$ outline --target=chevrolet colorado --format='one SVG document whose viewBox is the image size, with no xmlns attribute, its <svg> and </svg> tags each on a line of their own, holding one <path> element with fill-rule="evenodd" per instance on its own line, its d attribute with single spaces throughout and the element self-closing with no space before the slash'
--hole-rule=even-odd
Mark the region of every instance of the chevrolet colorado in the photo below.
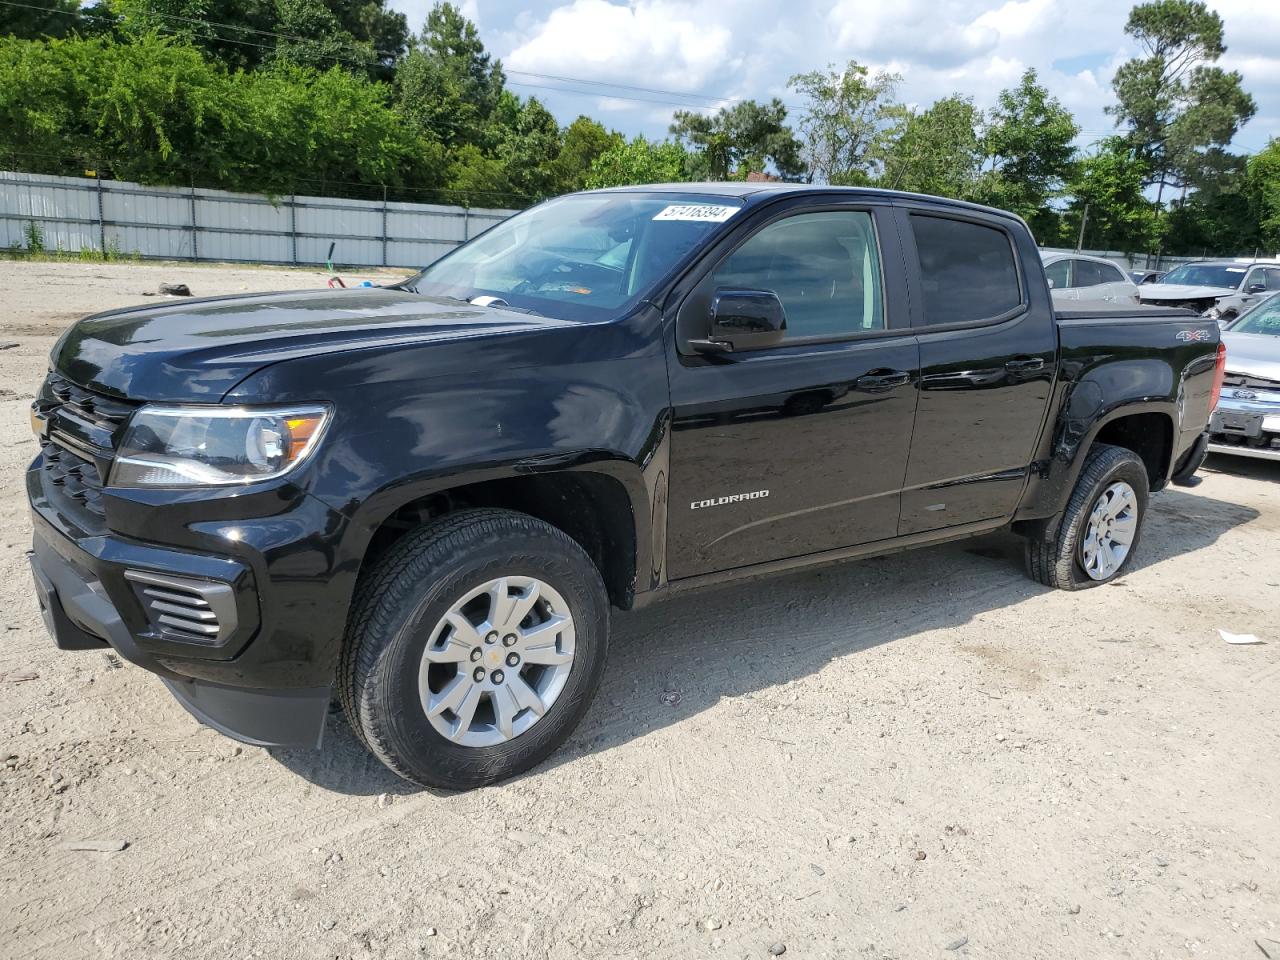
<svg viewBox="0 0 1280 960">
<path fill-rule="evenodd" d="M 420 784 L 464 789 L 514 775 L 549 756 L 582 718 L 604 671 L 611 607 L 628 608 L 686 589 L 823 562 L 878 554 L 1009 528 L 1025 537 L 1028 573 L 1047 586 L 1076 590 L 1112 581 L 1133 561 L 1150 492 L 1190 479 L 1203 458 L 1224 362 L 1217 325 L 1180 309 L 1054 310 L 1036 244 L 1016 216 L 960 202 L 866 189 L 731 183 L 624 188 L 559 197 L 504 221 L 407 280 L 384 288 L 240 296 L 114 310 L 79 321 L 57 343 L 31 418 L 42 448 L 25 477 L 35 525 L 32 562 L 42 614 L 59 648 L 110 648 L 157 675 L 196 718 L 250 744 L 318 746 L 334 691 L 359 738 L 392 770 Z"/>
</svg>

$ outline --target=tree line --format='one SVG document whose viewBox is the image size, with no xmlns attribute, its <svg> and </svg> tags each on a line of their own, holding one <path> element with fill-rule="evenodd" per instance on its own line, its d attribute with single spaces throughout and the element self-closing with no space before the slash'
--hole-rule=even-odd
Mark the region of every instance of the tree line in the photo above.
<svg viewBox="0 0 1280 960">
<path fill-rule="evenodd" d="M 475 26 L 452 3 L 438 3 L 417 32 L 382 0 L 103 0 L 82 6 L 75 0 L 0 0 L 0 164 L 21 171 L 83 175 L 274 194 L 313 193 L 517 208 L 571 190 L 631 183 L 758 177 L 884 187 L 980 201 L 1024 216 L 1041 243 L 1176 254 L 1244 254 L 1280 250 L 1280 139 L 1250 157 L 1230 152 L 1231 140 L 1257 110 L 1238 73 L 1219 66 L 1226 51 L 1222 19 L 1199 0 L 1156 0 L 1133 7 L 1124 30 L 1141 50 L 1113 78 L 1115 133 L 1078 150 L 1079 124 L 1030 69 L 986 111 L 960 92 L 923 107 L 900 102 L 901 77 L 852 62 L 793 75 L 787 87 L 795 102 L 746 100 L 715 111 L 675 112 L 667 139 L 628 138 L 585 115 L 562 127 L 538 98 L 514 94 L 500 62 L 487 53 Z"/>
</svg>

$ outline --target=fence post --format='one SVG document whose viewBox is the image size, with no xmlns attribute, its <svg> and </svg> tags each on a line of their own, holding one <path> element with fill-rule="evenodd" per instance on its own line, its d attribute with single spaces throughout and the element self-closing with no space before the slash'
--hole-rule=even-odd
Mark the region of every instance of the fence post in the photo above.
<svg viewBox="0 0 1280 960">
<path fill-rule="evenodd" d="M 382 190 L 383 190 L 382 205 L 382 267 L 388 266 L 388 220 L 387 197 L 387 188 L 384 183 Z"/>
<path fill-rule="evenodd" d="M 464 206 L 463 210 L 464 230 L 463 242 L 466 242 L 469 238 L 469 206 Z"/>
<path fill-rule="evenodd" d="M 290 225 L 291 259 L 293 264 L 297 265 L 298 261 L 297 240 L 296 207 L 296 195 L 290 195 L 288 203 L 290 212 Z"/>
<path fill-rule="evenodd" d="M 193 184 L 191 188 L 189 203 L 190 209 L 192 250 L 190 258 L 194 261 L 198 259 L 198 232 L 196 210 L 196 189 Z"/>
<path fill-rule="evenodd" d="M 105 260 L 107 250 L 105 240 L 105 217 L 104 212 L 103 183 L 101 177 L 95 174 L 97 190 L 97 201 L 99 228 L 100 252 Z"/>
</svg>

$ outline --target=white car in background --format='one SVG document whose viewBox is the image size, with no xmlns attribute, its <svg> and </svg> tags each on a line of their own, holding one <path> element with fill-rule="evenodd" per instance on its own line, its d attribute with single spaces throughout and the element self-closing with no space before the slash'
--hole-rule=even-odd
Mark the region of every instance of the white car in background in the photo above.
<svg viewBox="0 0 1280 960">
<path fill-rule="evenodd" d="M 1273 292 L 1280 290 L 1280 261 L 1241 259 L 1237 260 L 1210 260 L 1187 263 L 1172 270 L 1156 283 L 1143 284 L 1140 289 L 1141 302 L 1155 305 L 1185 307 L 1216 319 L 1229 319 Z"/>
<path fill-rule="evenodd" d="M 1042 258 L 1055 303 L 1096 302 L 1100 303 L 1137 304 L 1139 300 L 1139 288 L 1121 268 L 1107 259 L 1080 254 L 1043 252 Z"/>
</svg>

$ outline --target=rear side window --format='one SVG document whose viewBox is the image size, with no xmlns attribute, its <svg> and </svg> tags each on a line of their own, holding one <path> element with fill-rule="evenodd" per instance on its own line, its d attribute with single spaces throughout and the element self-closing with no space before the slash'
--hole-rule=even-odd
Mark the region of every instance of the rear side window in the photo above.
<svg viewBox="0 0 1280 960">
<path fill-rule="evenodd" d="M 1110 278 L 1106 277 L 1102 266 L 1094 261 L 1076 260 L 1074 266 L 1075 278 L 1075 287 L 1086 287 L 1098 285 L 1106 282 L 1110 282 Z"/>
<path fill-rule="evenodd" d="M 1019 279 L 1010 238 L 1003 230 L 977 223 L 913 214 L 911 221 L 919 258 L 926 325 L 939 325 L 981 321 L 998 317 L 1018 307 L 1022 301 Z"/>
<path fill-rule="evenodd" d="M 1111 264 L 1102 265 L 1103 281 L 1108 283 L 1123 282 L 1129 282 L 1128 278 L 1120 268 Z"/>
</svg>

